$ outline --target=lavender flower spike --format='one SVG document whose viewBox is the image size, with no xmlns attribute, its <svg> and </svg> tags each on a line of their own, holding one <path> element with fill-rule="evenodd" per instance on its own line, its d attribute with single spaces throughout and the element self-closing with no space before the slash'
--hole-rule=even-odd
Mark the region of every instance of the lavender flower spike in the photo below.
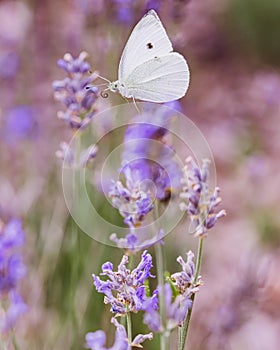
<svg viewBox="0 0 280 350">
<path fill-rule="evenodd" d="M 59 111 L 57 117 L 65 121 L 74 129 L 85 128 L 89 123 L 94 115 L 95 111 L 94 105 L 98 96 L 98 88 L 93 86 L 87 90 L 88 85 L 92 83 L 97 77 L 97 73 L 89 74 L 90 66 L 85 60 L 88 56 L 86 52 L 81 52 L 77 58 L 73 58 L 71 54 L 68 53 L 64 55 L 63 59 L 58 60 L 58 66 L 64 70 L 67 74 L 66 79 L 54 81 L 52 86 L 54 91 L 54 98 L 63 104 L 66 109 L 65 111 Z"/>
<path fill-rule="evenodd" d="M 182 267 L 182 271 L 180 272 L 175 273 L 171 275 L 171 278 L 179 293 L 183 295 L 188 298 L 199 290 L 199 287 L 202 283 L 200 276 L 196 282 L 195 284 L 195 265 L 193 261 L 194 254 L 190 251 L 187 254 L 187 261 L 186 263 L 180 255 L 177 259 L 177 261 Z"/>
<path fill-rule="evenodd" d="M 143 348 L 140 344 L 144 342 L 146 340 L 152 340 L 153 338 L 153 333 L 150 333 L 146 334 L 138 334 L 133 340 L 131 345 L 132 347 Z"/>
<path fill-rule="evenodd" d="M 110 240 L 116 243 L 117 247 L 122 248 L 120 249 L 125 249 L 127 255 L 133 254 L 141 250 L 146 249 L 147 249 L 152 246 L 156 243 L 159 242 L 164 245 L 163 236 L 164 238 L 164 230 L 160 229 L 157 235 L 149 239 L 140 241 L 137 236 L 133 233 L 132 232 L 128 234 L 123 238 L 118 238 L 115 232 L 110 235 Z"/>
<path fill-rule="evenodd" d="M 118 322 L 115 318 L 111 318 L 111 322 L 115 325 L 116 329 L 114 345 L 110 348 L 106 348 L 105 346 L 106 340 L 106 335 L 104 331 L 100 330 L 99 330 L 95 332 L 91 332 L 86 334 L 86 347 L 92 350 L 125 350 L 129 350 L 129 345 L 127 336 L 125 328 L 120 324 Z"/>
<path fill-rule="evenodd" d="M 83 168 L 87 166 L 89 162 L 91 162 L 95 157 L 97 153 L 98 149 L 98 147 L 94 144 L 83 150 L 82 150 L 78 156 L 78 159 L 75 159 L 74 150 L 72 149 L 71 148 L 69 144 L 65 142 L 61 142 L 60 144 L 60 148 L 56 153 L 57 158 L 61 159 L 64 163 L 64 165 L 65 165 L 76 168 Z"/>
<path fill-rule="evenodd" d="M 214 226 L 218 219 L 226 215 L 225 210 L 215 211 L 222 199 L 218 196 L 219 192 L 219 188 L 217 187 L 213 190 L 210 189 L 208 185 L 209 169 L 210 160 L 203 160 L 201 171 L 190 156 L 187 160 L 186 160 L 186 165 L 183 169 L 183 177 L 181 180 L 183 187 L 180 196 L 184 201 L 180 205 L 180 209 L 187 212 L 189 214 L 196 236 L 203 236 L 207 235 L 208 230 Z"/>
<path fill-rule="evenodd" d="M 126 267 L 129 261 L 128 256 L 124 255 L 120 263 L 116 272 L 113 271 L 113 266 L 111 262 L 104 263 L 102 266 L 102 271 L 101 275 L 107 276 L 109 279 L 105 281 L 102 280 L 97 276 L 93 274 L 93 280 L 97 291 L 104 294 L 104 304 L 111 304 L 111 312 L 112 312 L 118 315 L 123 315 L 129 312 L 136 312 L 143 309 L 143 304 L 146 299 L 145 286 L 145 282 L 149 277 L 153 277 L 150 272 L 152 266 L 152 256 L 146 251 L 144 251 L 140 262 L 136 268 L 131 271 Z"/>
<path fill-rule="evenodd" d="M 17 219 L 13 219 L 3 226 L 0 220 L 0 305 L 2 302 L 7 305 L 7 309 L 4 310 L 5 314 L 4 318 L 0 320 L 0 332 L 6 332 L 13 327 L 18 317 L 26 311 L 27 307 L 20 295 L 18 289 L 19 284 L 26 272 L 26 268 L 22 262 L 22 258 L 19 252 L 15 250 L 24 244 L 25 236 L 22 227 L 21 221 Z"/>
<path fill-rule="evenodd" d="M 110 190 L 109 195 L 112 201 L 112 204 L 118 209 L 120 213 L 124 218 L 124 223 L 131 227 L 131 228 L 135 227 L 140 226 L 146 215 L 153 209 L 152 198 L 150 192 L 147 192 L 140 189 L 140 184 L 136 183 L 134 187 L 127 188 L 120 181 L 114 182 Z"/>
<path fill-rule="evenodd" d="M 145 310 L 144 321 L 152 331 L 159 332 L 170 331 L 178 326 L 182 324 L 186 317 L 188 310 L 191 306 L 191 300 L 184 295 L 179 294 L 173 299 L 171 287 L 169 283 L 166 283 L 163 288 L 164 293 L 165 297 L 165 305 L 166 315 L 165 324 L 161 324 L 160 317 L 158 309 L 158 301 L 157 296 L 160 291 L 159 287 L 153 294 L 152 298 L 148 298 L 144 305 Z"/>
</svg>

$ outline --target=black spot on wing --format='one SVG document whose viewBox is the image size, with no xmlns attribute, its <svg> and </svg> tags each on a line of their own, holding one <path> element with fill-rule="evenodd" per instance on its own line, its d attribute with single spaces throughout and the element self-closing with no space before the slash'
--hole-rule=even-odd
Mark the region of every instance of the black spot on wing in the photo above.
<svg viewBox="0 0 280 350">
<path fill-rule="evenodd" d="M 147 47 L 148 49 L 152 49 L 153 48 L 153 44 L 149 42 L 148 44 L 147 42 Z"/>
</svg>

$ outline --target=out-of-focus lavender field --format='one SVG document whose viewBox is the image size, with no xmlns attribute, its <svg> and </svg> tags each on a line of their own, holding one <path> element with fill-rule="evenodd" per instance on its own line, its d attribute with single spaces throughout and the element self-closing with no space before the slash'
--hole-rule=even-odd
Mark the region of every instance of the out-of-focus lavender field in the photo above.
<svg viewBox="0 0 280 350">
<path fill-rule="evenodd" d="M 29 310 L 18 319 L 13 332 L 20 350 L 83 349 L 85 333 L 98 329 L 111 330 L 109 306 L 102 303 L 103 297 L 93 289 L 91 274 L 100 272 L 101 264 L 110 259 L 117 264 L 122 254 L 120 250 L 94 241 L 76 227 L 65 205 L 61 177 L 61 162 L 55 155 L 62 141 L 70 141 L 74 131 L 56 115 L 61 106 L 53 97 L 52 82 L 64 78 L 64 74 L 56 63 L 67 51 L 75 57 L 82 51 L 87 51 L 91 68 L 110 80 L 116 80 L 120 56 L 132 28 L 150 8 L 156 9 L 176 50 L 186 57 L 191 73 L 190 87 L 185 97 L 180 100 L 182 112 L 190 118 L 203 133 L 212 150 L 216 165 L 217 179 L 227 216 L 210 232 L 206 240 L 201 273 L 204 283 L 197 296 L 188 342 L 189 350 L 278 350 L 280 346 L 280 188 L 280 1 L 274 0 L 141 1 L 122 0 L 12 1 L 0 1 L 0 212 L 0 222 L 6 222 L 13 218 L 22 219 L 26 238 L 22 253 L 26 271 L 19 290 Z M 179 225 L 166 239 L 165 246 L 167 263 L 170 269 L 176 269 L 176 257 L 195 247 L 196 241 Z M 120 95 L 110 93 L 107 99 L 98 98 L 98 111 L 125 102 Z M 158 349 L 157 340 L 143 344 L 145 349 Z"/>
</svg>

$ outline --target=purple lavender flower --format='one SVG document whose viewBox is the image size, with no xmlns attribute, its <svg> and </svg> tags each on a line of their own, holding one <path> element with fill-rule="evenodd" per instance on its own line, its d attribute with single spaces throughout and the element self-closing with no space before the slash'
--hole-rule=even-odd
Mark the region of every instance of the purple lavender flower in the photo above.
<svg viewBox="0 0 280 350">
<path fill-rule="evenodd" d="M 16 287 L 18 282 L 22 279 L 25 274 L 26 271 L 24 266 L 22 260 L 21 256 L 14 254 L 10 256 L 3 256 L 5 255 L 0 256 L 0 268 L 1 274 L 0 289 L 1 293 L 6 292 Z"/>
<path fill-rule="evenodd" d="M 56 154 L 57 158 L 61 159 L 66 164 L 70 166 L 73 166 L 75 159 L 73 150 L 72 150 L 67 142 L 61 142 L 60 145 L 60 149 L 56 151 Z"/>
<path fill-rule="evenodd" d="M 126 266 L 129 261 L 128 255 L 124 255 L 120 263 L 116 272 L 113 271 L 113 266 L 111 262 L 103 263 L 101 275 L 106 275 L 109 279 L 105 281 L 102 280 L 97 276 L 93 274 L 93 280 L 97 291 L 101 293 L 105 294 L 104 301 L 105 304 L 111 304 L 111 312 L 122 315 L 132 311 L 136 312 L 143 309 L 143 304 L 146 299 L 145 286 L 145 282 L 149 277 L 153 277 L 150 272 L 152 266 L 152 256 L 146 251 L 144 251 L 140 262 L 134 270 L 130 271 Z"/>
<path fill-rule="evenodd" d="M 122 155 L 122 166 L 121 173 L 125 179 L 125 186 L 120 182 L 114 182 L 110 190 L 109 194 L 113 204 L 124 218 L 124 222 L 131 228 L 139 227 L 146 218 L 148 213 L 154 208 L 153 202 L 156 198 L 161 201 L 165 201 L 169 199 L 172 191 L 180 186 L 181 171 L 178 164 L 174 159 L 174 152 L 172 148 L 167 146 L 163 139 L 168 131 L 168 127 L 173 111 L 165 106 L 159 107 L 148 103 L 145 104 L 143 113 L 133 118 L 132 122 L 126 130 L 124 141 L 125 146 Z M 161 237 L 140 243 L 134 236 L 134 232 L 130 232 L 127 238 L 117 238 L 115 234 L 110 238 L 120 246 L 125 247 L 131 252 L 135 252 L 140 246 L 147 247 L 159 240 Z M 151 114 L 153 118 L 151 123 Z M 133 241 L 130 240 L 134 237 Z"/>
<path fill-rule="evenodd" d="M 131 24 L 134 20 L 134 16 L 133 9 L 132 4 L 133 6 L 133 1 L 131 0 L 111 0 L 113 6 L 115 11 L 116 20 L 121 23 L 124 24 Z"/>
<path fill-rule="evenodd" d="M 6 112 L 5 123 L 3 130 L 3 137 L 7 143 L 12 144 L 16 143 L 18 141 L 29 138 L 35 135 L 37 127 L 35 117 L 34 111 L 32 107 L 26 105 L 16 106 L 16 107 L 12 108 Z"/>
<path fill-rule="evenodd" d="M 20 295 L 14 290 L 10 290 L 12 291 L 9 294 L 9 298 L 10 304 L 6 312 L 5 320 L 2 326 L 2 331 L 5 332 L 9 331 L 15 324 L 18 318 L 28 310 L 27 306 Z"/>
<path fill-rule="evenodd" d="M 119 181 L 113 183 L 113 185 L 110 190 L 109 195 L 112 201 L 113 206 L 117 208 L 122 216 L 124 217 L 124 223 L 130 227 L 133 228 L 141 225 L 141 223 L 147 214 L 153 209 L 152 198 L 150 193 L 143 191 L 139 188 L 141 186 L 135 186 L 131 188 L 127 188 Z"/>
<path fill-rule="evenodd" d="M 111 2 L 113 6 L 116 19 L 119 22 L 126 25 L 133 23 L 136 19 L 135 17 L 136 9 L 141 11 L 144 15 L 147 11 L 153 9 L 158 12 L 161 6 L 162 0 L 148 0 L 144 1 L 128 0 L 111 0 Z"/>
<path fill-rule="evenodd" d="M 88 85 L 92 83 L 96 79 L 97 75 L 95 73 L 89 74 L 90 67 L 89 63 L 85 61 L 87 54 L 86 52 L 82 52 L 77 58 L 73 58 L 71 54 L 65 54 L 63 59 L 58 60 L 58 66 L 67 72 L 67 76 L 64 80 L 54 81 L 53 84 L 54 96 L 56 100 L 61 102 L 66 107 L 66 111 L 59 111 L 57 116 L 61 119 L 66 121 L 72 128 L 77 129 L 81 127 L 84 128 L 88 125 L 95 113 L 94 104 L 96 101 L 98 94 L 98 88 L 93 86 L 87 89 Z"/>
<path fill-rule="evenodd" d="M 1 231 L 0 240 L 0 252 L 2 252 L 6 249 L 18 247 L 23 245 L 25 239 L 24 237 L 24 233 L 22 229 L 22 225 L 20 220 L 16 219 L 11 219 L 4 227 L 0 227 Z"/>
<path fill-rule="evenodd" d="M 117 236 L 114 232 L 110 237 L 110 240 L 116 243 L 119 248 L 125 249 L 129 252 L 127 253 L 132 253 L 138 250 L 139 249 L 137 249 L 140 243 L 138 238 L 135 234 L 131 233 L 130 233 L 124 238 L 117 238 Z"/>
<path fill-rule="evenodd" d="M 79 165 L 80 167 L 84 167 L 91 161 L 95 158 L 98 150 L 98 147 L 94 144 L 92 144 L 81 152 L 79 160 Z"/>
<path fill-rule="evenodd" d="M 129 345 L 127 336 L 125 328 L 120 324 L 118 322 L 115 318 L 112 318 L 111 321 L 114 324 L 116 328 L 115 338 L 114 345 L 109 349 L 112 350 L 129 350 Z M 97 349 L 102 350 L 106 350 L 107 348 L 105 347 L 106 339 L 106 335 L 104 331 L 100 330 L 99 330 L 95 332 L 86 333 L 86 347 L 92 350 L 96 350 Z"/>
<path fill-rule="evenodd" d="M 0 277 L 1 275 L 0 284 L 0 298 L 3 299 L 8 300 L 7 304 L 9 305 L 3 322 L 0 326 L 1 331 L 8 331 L 14 324 L 19 316 L 26 311 L 27 308 L 17 290 L 19 282 L 24 276 L 26 272 L 26 269 L 22 261 L 20 254 L 15 252 L 15 249 L 22 246 L 24 242 L 24 234 L 20 220 L 12 219 L 6 226 L 0 227 Z"/>
<path fill-rule="evenodd" d="M 153 293 L 151 297 L 147 298 L 147 299 L 144 304 L 144 309 L 145 313 L 144 318 L 144 323 L 148 325 L 151 330 L 155 332 L 160 332 L 162 331 L 162 327 L 160 317 L 158 310 L 159 310 L 158 299 L 158 290 L 156 289 Z"/>
<path fill-rule="evenodd" d="M 110 239 L 112 241 L 116 243 L 117 247 L 121 248 L 126 250 L 127 254 L 133 254 L 139 251 L 140 250 L 147 249 L 152 246 L 156 243 L 159 242 L 164 245 L 163 236 L 164 238 L 164 230 L 161 229 L 156 236 L 153 237 L 149 239 L 142 241 L 140 241 L 138 237 L 133 233 L 130 233 L 125 236 L 127 237 L 121 238 L 117 238 L 117 236 L 115 233 L 111 234 Z"/>
<path fill-rule="evenodd" d="M 150 333 L 146 334 L 138 334 L 132 341 L 132 342 L 131 346 L 134 347 L 141 348 L 143 347 L 139 344 L 141 344 L 146 340 L 152 340 L 153 338 L 153 333 Z"/>
<path fill-rule="evenodd" d="M 166 318 L 164 321 L 165 324 L 162 325 L 158 309 L 158 295 L 161 291 L 160 287 L 154 292 L 152 297 L 147 299 L 144 304 L 145 313 L 144 318 L 144 322 L 152 331 L 157 332 L 170 331 L 176 327 L 182 324 L 186 317 L 188 310 L 191 306 L 191 300 L 184 295 L 180 294 L 173 298 L 172 294 L 172 290 L 170 284 L 166 283 L 163 288 L 165 307 Z"/>
<path fill-rule="evenodd" d="M 183 185 L 182 191 L 180 196 L 183 200 L 187 200 L 187 203 L 183 202 L 180 205 L 181 210 L 186 211 L 189 215 L 195 231 L 195 236 L 203 236 L 207 234 L 208 230 L 214 226 L 218 219 L 226 215 L 225 210 L 221 210 L 217 213 L 215 211 L 222 199 L 218 196 L 219 192 L 219 188 L 217 187 L 212 191 L 207 184 L 209 173 L 208 169 L 210 160 L 204 160 L 201 171 L 190 156 L 186 161 L 186 165 L 183 170 L 184 175 L 181 181 Z"/>
<path fill-rule="evenodd" d="M 125 328 L 114 318 L 112 318 L 111 321 L 116 328 L 115 339 L 113 346 L 109 348 L 105 348 L 106 339 L 106 335 L 104 331 L 100 330 L 95 332 L 91 332 L 86 334 L 86 347 L 92 350 L 128 350 L 131 348 L 130 346 Z M 143 346 L 139 345 L 146 340 L 151 340 L 153 337 L 152 333 L 150 333 L 145 335 L 141 334 L 137 335 L 133 340 L 131 346 L 140 348 Z"/>
<path fill-rule="evenodd" d="M 133 22 L 133 12 L 131 8 L 131 0 L 122 1 L 114 0 L 120 4 L 117 5 L 116 14 L 117 18 L 119 22 L 126 24 L 129 24 Z"/>
<path fill-rule="evenodd" d="M 76 162 L 75 160 L 74 151 L 71 149 L 69 144 L 65 142 L 61 142 L 60 147 L 60 148 L 56 153 L 57 158 L 62 159 L 68 166 L 76 168 L 86 167 L 89 162 L 94 159 L 97 153 L 98 147 L 95 145 L 91 145 L 87 148 L 81 151 L 77 160 Z"/>
<path fill-rule="evenodd" d="M 24 234 L 22 230 L 21 223 L 18 219 L 13 219 L 3 229 L 0 234 L 0 269 L 1 273 L 0 288 L 0 294 L 6 293 L 15 288 L 19 280 L 24 276 L 25 272 L 25 268 L 22 262 L 21 256 L 17 254 L 12 251 L 13 249 L 21 246 L 24 242 Z"/>
<path fill-rule="evenodd" d="M 162 1 L 163 0 L 148 0 L 145 6 L 145 14 L 148 11 L 153 9 L 154 10 L 157 12 L 159 11 L 162 4 L 161 5 Z"/>
<path fill-rule="evenodd" d="M 182 266 L 182 271 L 178 272 L 175 273 L 171 275 L 171 279 L 173 282 L 178 292 L 188 298 L 199 290 L 199 286 L 202 284 L 200 276 L 198 279 L 195 284 L 195 265 L 193 261 L 194 254 L 190 251 L 187 254 L 187 262 L 185 262 L 183 258 L 180 256 L 177 258 L 177 262 Z"/>
<path fill-rule="evenodd" d="M 16 75 L 18 72 L 20 64 L 20 59 L 17 53 L 13 51 L 8 51 L 8 52 L 1 54 L 0 55 L 0 77 L 4 79 L 13 79 Z"/>
<path fill-rule="evenodd" d="M 182 175 L 179 166 L 174 159 L 174 152 L 172 148 L 167 146 L 163 139 L 168 132 L 169 122 L 173 112 L 165 107 L 155 107 L 151 104 L 146 104 L 146 109 L 141 115 L 137 115 L 132 121 L 131 125 L 126 130 L 124 142 L 126 146 L 122 155 L 122 172 L 125 176 L 128 187 L 147 181 L 151 181 L 154 185 L 156 189 L 155 197 L 160 200 L 164 201 L 170 197 L 170 192 L 175 188 L 179 188 L 180 183 L 180 179 Z M 153 120 L 151 123 L 151 115 L 153 115 Z"/>
</svg>

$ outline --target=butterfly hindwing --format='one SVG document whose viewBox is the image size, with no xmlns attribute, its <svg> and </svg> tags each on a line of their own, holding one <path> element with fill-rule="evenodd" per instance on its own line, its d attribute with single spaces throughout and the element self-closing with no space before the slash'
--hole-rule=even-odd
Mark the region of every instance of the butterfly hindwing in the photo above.
<svg viewBox="0 0 280 350">
<path fill-rule="evenodd" d="M 190 75 L 187 63 L 183 56 L 178 53 L 173 52 L 161 57 L 151 59 L 136 67 L 126 80 L 126 87 L 134 98 L 146 101 L 157 102 L 167 102 L 178 99 L 184 96 L 188 88 Z"/>
</svg>

